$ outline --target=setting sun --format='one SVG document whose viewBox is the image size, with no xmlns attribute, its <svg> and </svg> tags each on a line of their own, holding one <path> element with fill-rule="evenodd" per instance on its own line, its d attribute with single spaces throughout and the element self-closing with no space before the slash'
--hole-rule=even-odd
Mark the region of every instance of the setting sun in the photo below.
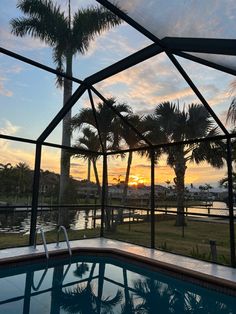
<svg viewBox="0 0 236 314">
<path fill-rule="evenodd" d="M 143 177 L 134 175 L 132 175 L 131 174 L 130 179 L 129 185 L 132 186 L 138 186 L 140 184 L 146 184 L 147 182 Z"/>
</svg>

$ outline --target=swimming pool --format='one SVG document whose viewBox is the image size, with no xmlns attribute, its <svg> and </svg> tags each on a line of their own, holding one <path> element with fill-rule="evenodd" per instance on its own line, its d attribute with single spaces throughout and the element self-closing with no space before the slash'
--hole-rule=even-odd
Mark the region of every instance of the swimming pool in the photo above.
<svg viewBox="0 0 236 314">
<path fill-rule="evenodd" d="M 198 314 L 202 313 L 223 314 L 229 314 L 236 313 L 236 297 L 217 292 L 212 289 L 207 289 L 201 286 L 167 275 L 165 271 L 153 271 L 144 267 L 139 267 L 131 262 L 123 261 L 113 257 L 79 256 L 72 256 L 71 263 L 64 257 L 50 259 L 48 264 L 44 261 L 39 262 L 35 261 L 13 267 L 0 267 L 0 313 L 7 314 L 42 314 L 81 313 L 90 314 L 94 313 L 107 314 L 117 313 L 128 314 L 135 313 L 139 314 L 148 313 L 158 314 L 171 313 L 180 314 L 185 313 Z"/>
</svg>

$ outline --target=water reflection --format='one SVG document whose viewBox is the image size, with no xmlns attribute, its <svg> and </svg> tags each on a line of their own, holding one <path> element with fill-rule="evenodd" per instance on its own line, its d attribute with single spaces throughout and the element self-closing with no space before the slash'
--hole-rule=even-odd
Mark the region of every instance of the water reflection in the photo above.
<svg viewBox="0 0 236 314">
<path fill-rule="evenodd" d="M 30 229 L 30 223 L 31 215 L 30 211 L 14 210 L 16 211 L 8 211 L 0 212 L 0 232 L 20 233 L 29 233 Z M 72 210 L 68 211 L 69 218 L 71 222 L 71 230 L 77 230 L 92 229 L 100 226 L 100 222 L 101 210 L 97 209 L 95 214 L 95 209 L 82 209 L 78 210 Z M 43 227 L 45 232 L 52 230 L 57 226 L 58 216 L 58 210 L 39 210 L 37 220 L 37 227 Z M 97 219 L 93 219 L 96 215 Z"/>
<path fill-rule="evenodd" d="M 169 313 L 178 314 L 187 313 L 191 314 L 210 313 L 231 314 L 235 313 L 236 302 L 234 297 L 222 294 L 213 290 L 208 290 L 199 286 L 167 276 L 158 272 L 150 272 L 143 267 L 138 268 L 129 264 L 111 260 L 106 260 L 93 257 L 88 257 L 71 264 L 59 264 L 41 269 L 38 265 L 30 266 L 24 271 L 20 268 L 14 268 L 5 272 L 0 269 L 0 287 L 6 287 L 0 297 L 0 313 L 47 314 L 77 313 L 86 314 L 118 314 Z M 117 282 L 115 273 L 118 268 L 121 277 Z M 21 301 L 21 309 L 18 302 Z M 19 286 L 23 288 L 19 290 Z"/>
<path fill-rule="evenodd" d="M 16 210 L 10 210 L 0 211 L 0 232 L 21 233 L 29 233 L 30 227 L 30 219 L 31 217 L 30 210 L 14 209 Z M 100 226 L 101 222 L 101 208 L 93 208 L 91 205 L 91 208 L 70 209 L 68 212 L 72 230 L 81 230 L 92 229 Z M 191 216 L 189 213 L 207 214 L 224 216 L 228 215 L 228 210 L 226 204 L 222 202 L 213 202 L 213 206 L 200 206 L 196 207 L 192 206 L 187 209 L 188 215 Z M 53 230 L 57 224 L 58 218 L 58 210 L 49 210 L 39 209 L 38 213 L 37 226 L 39 227 L 43 227 L 45 231 Z M 133 219 L 145 219 L 148 210 L 141 210 L 136 209 L 132 210 L 123 210 L 123 221 L 127 222 Z M 166 209 L 173 212 L 177 212 L 175 207 L 159 207 L 155 209 L 161 210 L 156 214 L 164 214 Z M 117 210 L 111 208 L 111 216 L 115 222 Z M 234 212 L 236 215 L 236 210 Z"/>
</svg>

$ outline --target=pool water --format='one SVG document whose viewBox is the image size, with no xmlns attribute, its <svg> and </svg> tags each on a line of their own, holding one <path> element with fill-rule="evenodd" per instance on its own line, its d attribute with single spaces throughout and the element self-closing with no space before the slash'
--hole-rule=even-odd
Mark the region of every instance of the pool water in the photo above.
<svg viewBox="0 0 236 314">
<path fill-rule="evenodd" d="M 231 296 L 198 286 L 186 281 L 182 281 L 161 272 L 156 272 L 111 258 L 90 256 L 85 257 L 73 256 L 70 264 L 67 259 L 50 259 L 49 263 L 36 264 L 36 262 L 23 266 L 0 268 L 0 314 L 57 314 L 61 313 L 106 314 L 118 313 L 127 314 L 142 314 L 146 313 L 163 314 L 171 313 L 176 314 L 188 313 L 195 314 L 218 314 L 226 314 L 236 313 L 236 297 Z"/>
</svg>

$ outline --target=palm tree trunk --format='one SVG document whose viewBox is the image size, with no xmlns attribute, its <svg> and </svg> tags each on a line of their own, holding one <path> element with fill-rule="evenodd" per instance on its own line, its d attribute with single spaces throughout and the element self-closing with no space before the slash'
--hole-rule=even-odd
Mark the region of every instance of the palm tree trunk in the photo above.
<svg viewBox="0 0 236 314">
<path fill-rule="evenodd" d="M 65 204 L 69 202 L 68 195 L 69 184 L 70 174 L 70 155 L 67 150 L 63 149 L 61 151 L 60 174 L 60 183 L 59 200 L 59 204 Z M 71 110 L 63 117 L 62 136 L 62 145 L 71 146 L 70 132 Z M 72 95 L 72 81 L 64 78 L 64 86 L 63 103 L 63 107 Z M 64 225 L 67 229 L 69 226 L 69 217 L 67 208 L 59 208 L 59 225 Z M 72 77 L 72 53 L 69 52 L 66 59 L 66 74 Z"/>
<path fill-rule="evenodd" d="M 184 202 L 185 182 L 185 174 L 186 168 L 187 168 L 184 160 L 180 160 L 180 158 L 177 158 L 177 162 L 174 168 L 174 169 L 176 176 L 176 182 L 177 202 L 177 213 L 175 226 L 183 226 L 184 224 Z"/>
<path fill-rule="evenodd" d="M 129 152 L 127 164 L 126 175 L 124 185 L 122 200 L 122 204 L 123 206 L 127 205 L 127 197 L 128 189 L 129 179 L 131 167 L 132 161 L 132 157 L 133 153 L 131 152 Z M 118 222 L 121 223 L 123 222 L 123 209 L 119 209 L 118 212 Z"/>
<path fill-rule="evenodd" d="M 91 175 L 91 160 L 92 159 L 88 158 L 88 168 L 87 177 L 87 181 L 86 186 L 87 184 L 86 197 L 86 203 L 88 203 L 89 199 L 89 190 Z"/>
<path fill-rule="evenodd" d="M 105 185 L 105 217 L 104 221 L 105 223 L 105 227 L 106 231 L 110 231 L 111 227 L 111 209 L 106 206 L 108 203 L 108 178 L 107 161 L 106 164 L 106 169 L 103 169 L 104 172 L 105 170 L 105 182 L 102 183 Z M 107 151 L 106 145 L 106 141 L 104 141 L 104 150 Z"/>
<path fill-rule="evenodd" d="M 133 153 L 131 152 L 129 152 L 127 164 L 126 176 L 125 178 L 123 194 L 123 205 L 125 205 L 127 201 L 127 196 L 129 180 L 130 173 L 132 161 L 132 157 Z"/>
<path fill-rule="evenodd" d="M 101 187 L 99 178 L 98 173 L 98 172 L 96 164 L 96 160 L 94 159 L 92 159 L 93 166 L 94 172 L 95 177 L 97 186 L 98 196 L 101 197 Z"/>
<path fill-rule="evenodd" d="M 88 158 L 88 168 L 87 177 L 87 181 L 90 182 L 91 178 L 91 160 L 92 159 Z"/>
</svg>

